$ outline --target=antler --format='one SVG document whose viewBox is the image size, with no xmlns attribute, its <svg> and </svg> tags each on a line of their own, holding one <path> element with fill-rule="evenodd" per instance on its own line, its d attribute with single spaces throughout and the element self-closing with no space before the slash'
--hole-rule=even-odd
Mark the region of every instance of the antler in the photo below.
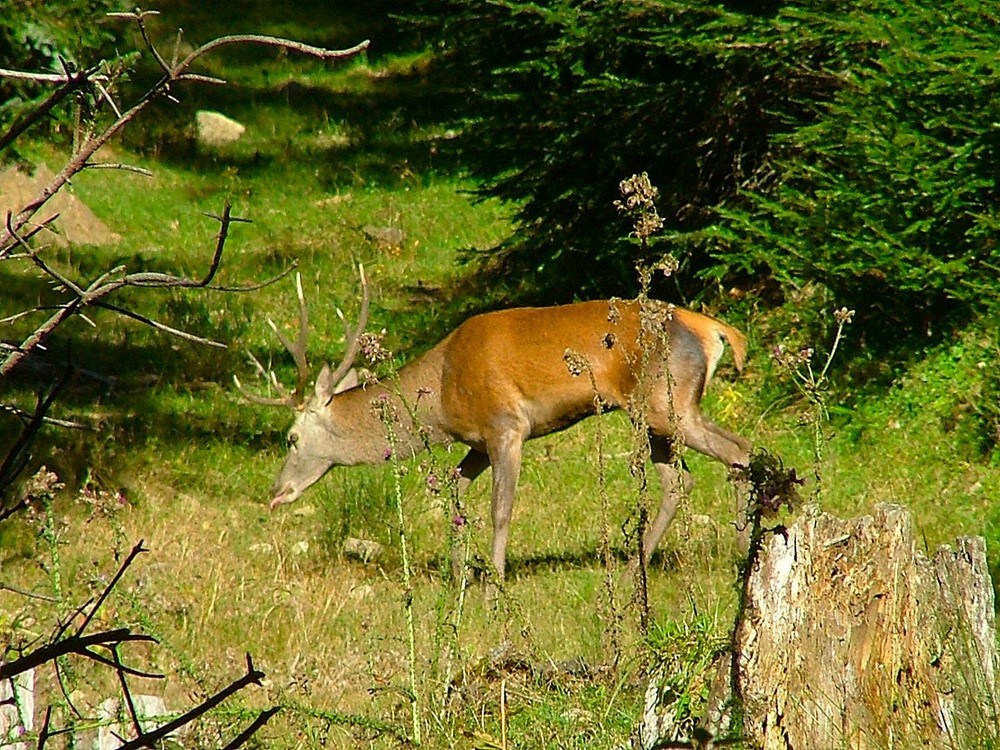
<svg viewBox="0 0 1000 750">
<path fill-rule="evenodd" d="M 306 352 L 308 333 L 308 312 L 301 281 L 301 275 L 296 273 L 296 285 L 300 311 L 299 331 L 294 343 L 285 336 L 270 318 L 266 321 L 284 347 L 291 353 L 297 369 L 295 390 L 290 394 L 278 380 L 273 370 L 266 369 L 252 354 L 248 355 L 255 368 L 263 379 L 267 380 L 281 395 L 277 398 L 263 397 L 246 390 L 235 374 L 233 378 L 240 393 L 248 400 L 257 404 L 272 406 L 286 406 L 297 409 L 305 403 L 309 374 Z M 341 363 L 325 382 L 335 385 L 345 377 L 352 367 L 361 347 L 361 337 L 367 324 L 369 309 L 369 291 L 363 266 L 358 264 L 362 289 L 362 298 L 358 322 L 353 332 L 341 310 L 337 309 L 337 314 L 344 323 L 347 348 Z"/>
<path fill-rule="evenodd" d="M 268 370 L 251 354 L 247 354 L 258 373 L 274 387 L 282 396 L 276 398 L 262 397 L 245 389 L 235 374 L 233 378 L 238 389 L 247 400 L 257 404 L 271 406 L 287 406 L 294 409 L 304 404 L 306 397 L 305 391 L 309 374 L 306 356 L 306 347 L 308 335 L 308 312 L 301 281 L 301 274 L 296 272 L 296 287 L 300 310 L 299 331 L 294 344 L 280 331 L 275 323 L 269 318 L 267 323 L 285 348 L 291 353 L 297 369 L 296 385 L 294 392 L 289 393 L 278 380 L 273 370 Z"/>
<path fill-rule="evenodd" d="M 358 321 L 353 333 L 342 311 L 338 308 L 336 312 L 343 322 L 345 329 L 345 339 L 347 347 L 341 362 L 329 377 L 328 382 L 334 385 L 339 384 L 353 366 L 361 347 L 361 338 L 367 324 L 369 309 L 369 291 L 363 265 L 358 265 L 362 290 L 362 298 Z"/>
</svg>

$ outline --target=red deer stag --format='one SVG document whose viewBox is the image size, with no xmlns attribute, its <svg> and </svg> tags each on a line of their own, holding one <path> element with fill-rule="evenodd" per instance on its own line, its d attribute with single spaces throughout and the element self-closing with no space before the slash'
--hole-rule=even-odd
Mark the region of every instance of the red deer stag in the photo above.
<svg viewBox="0 0 1000 750">
<path fill-rule="evenodd" d="M 382 463 L 390 453 L 387 432 L 372 404 L 378 399 L 391 399 L 401 422 L 394 426 L 396 448 L 416 453 L 425 445 L 411 419 L 415 418 L 434 443 L 464 442 L 470 449 L 459 465 L 462 490 L 488 467 L 492 466 L 492 559 L 498 581 L 503 581 L 510 519 L 525 441 L 565 428 L 595 413 L 595 385 L 604 409 L 628 408 L 633 400 L 641 397 L 650 438 L 651 458 L 662 483 L 662 502 L 657 516 L 644 535 L 642 553 L 647 561 L 673 517 L 682 492 L 691 479 L 672 451 L 675 440 L 728 466 L 748 463 L 750 443 L 704 418 L 698 406 L 728 341 L 738 370 L 744 365 L 746 338 L 731 326 L 701 314 L 659 302 L 649 302 L 642 311 L 635 301 L 593 301 L 552 307 L 508 309 L 470 317 L 425 354 L 402 368 L 395 383 L 359 386 L 353 363 L 360 349 L 369 303 L 367 284 L 361 268 L 362 299 L 358 325 L 352 332 L 345 320 L 347 351 L 336 370 L 323 366 L 311 397 L 305 398 L 308 375 L 306 360 L 307 311 L 299 280 L 300 328 L 296 343 L 290 342 L 268 321 L 297 363 L 298 375 L 295 391 L 274 399 L 264 399 L 237 387 L 252 402 L 292 406 L 298 413 L 288 435 L 289 452 L 272 490 L 271 508 L 293 501 L 335 466 Z M 589 371 L 589 376 L 575 377 L 567 367 L 568 352 Z M 399 408 L 400 394 L 413 409 Z"/>
</svg>

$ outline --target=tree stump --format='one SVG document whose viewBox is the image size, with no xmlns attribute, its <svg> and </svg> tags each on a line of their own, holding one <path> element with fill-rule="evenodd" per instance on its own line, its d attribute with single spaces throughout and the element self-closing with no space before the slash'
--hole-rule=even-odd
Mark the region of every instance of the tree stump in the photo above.
<svg viewBox="0 0 1000 750">
<path fill-rule="evenodd" d="M 997 639 L 994 616 L 994 597 L 982 537 L 960 538 L 953 547 L 942 546 L 929 558 L 917 549 L 910 514 L 899 506 L 879 505 L 870 516 L 844 521 L 808 507 L 788 530 L 766 534 L 745 578 L 743 605 L 736 624 L 732 653 L 723 654 L 700 683 L 714 685 L 701 699 L 701 718 L 693 731 L 677 722 L 676 691 L 663 690 L 663 675 L 650 684 L 638 744 L 643 748 L 672 746 L 709 747 L 713 739 L 739 733 L 749 745 L 769 750 L 858 750 L 920 747 L 953 748 L 1000 747 Z M 742 730 L 728 726 L 734 704 L 742 718 Z"/>
<path fill-rule="evenodd" d="M 879 505 L 873 515 L 844 521 L 808 508 L 786 533 L 767 536 L 747 580 L 745 604 L 735 635 L 736 670 L 733 678 L 742 702 L 746 738 L 763 749 L 814 750 L 829 748 L 891 748 L 899 746 L 975 747 L 998 735 L 997 655 L 993 591 L 982 537 L 968 537 L 938 549 L 930 559 L 917 549 L 910 514 L 899 506 Z"/>
</svg>

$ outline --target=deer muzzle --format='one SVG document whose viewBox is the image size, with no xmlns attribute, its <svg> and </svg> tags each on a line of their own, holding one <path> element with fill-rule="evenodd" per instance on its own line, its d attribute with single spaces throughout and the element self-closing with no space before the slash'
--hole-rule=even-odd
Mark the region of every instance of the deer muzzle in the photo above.
<svg viewBox="0 0 1000 750">
<path fill-rule="evenodd" d="M 278 506 L 294 501 L 301 494 L 290 481 L 280 488 L 276 487 L 272 488 L 273 498 L 269 505 L 269 509 L 273 511 Z"/>
</svg>

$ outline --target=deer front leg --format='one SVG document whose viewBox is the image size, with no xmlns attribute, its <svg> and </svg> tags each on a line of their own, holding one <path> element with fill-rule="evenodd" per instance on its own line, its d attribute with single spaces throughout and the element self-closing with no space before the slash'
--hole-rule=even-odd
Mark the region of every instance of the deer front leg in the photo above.
<svg viewBox="0 0 1000 750">
<path fill-rule="evenodd" d="M 490 463 L 492 467 L 493 477 L 491 508 L 493 528 L 493 537 L 491 558 L 496 575 L 496 583 L 503 585 L 505 574 L 505 560 L 512 509 L 521 466 L 524 432 L 509 430 L 502 433 L 488 445 Z"/>
<path fill-rule="evenodd" d="M 471 448 L 458 466 L 459 475 L 458 488 L 458 494 L 459 498 L 463 497 L 472 483 L 490 464 L 489 457 L 484 453 L 473 448 Z M 459 544 L 451 544 L 451 558 L 453 579 L 457 581 L 466 574 L 465 565 L 464 551 Z"/>
</svg>

